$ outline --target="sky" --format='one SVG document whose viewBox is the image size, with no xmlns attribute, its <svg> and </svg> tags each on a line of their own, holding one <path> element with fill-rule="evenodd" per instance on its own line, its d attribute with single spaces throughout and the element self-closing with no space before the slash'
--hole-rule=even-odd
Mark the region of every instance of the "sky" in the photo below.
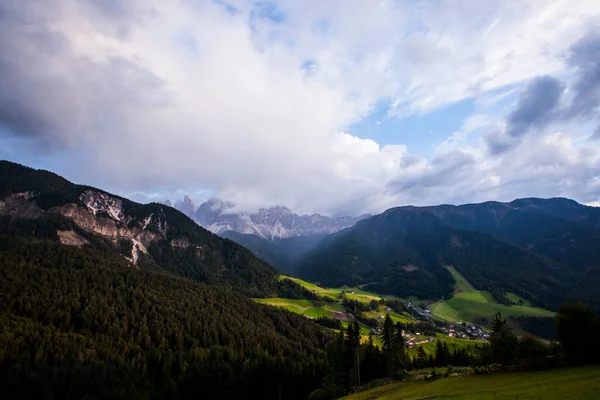
<svg viewBox="0 0 600 400">
<path fill-rule="evenodd" d="M 241 212 L 282 204 L 298 212 L 318 212 L 330 215 L 376 213 L 397 205 L 459 204 L 492 200 L 507 201 L 522 197 L 569 197 L 585 204 L 600 204 L 600 2 L 596 0 L 426 0 L 370 1 L 120 0 L 0 0 L 0 158 L 56 172 L 75 182 L 95 186 L 143 202 L 182 198 L 185 193 L 197 202 L 216 196 L 233 202 Z"/>
</svg>

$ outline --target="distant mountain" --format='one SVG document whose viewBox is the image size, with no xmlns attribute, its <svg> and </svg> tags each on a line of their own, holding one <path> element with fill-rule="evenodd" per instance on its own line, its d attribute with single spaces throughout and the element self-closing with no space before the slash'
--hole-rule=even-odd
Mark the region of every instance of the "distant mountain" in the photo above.
<svg viewBox="0 0 600 400">
<path fill-rule="evenodd" d="M 205 283 L 229 286 L 247 295 L 260 297 L 274 294 L 278 291 L 277 270 L 255 257 L 250 251 L 235 243 L 215 235 L 201 227 L 176 209 L 157 203 L 142 205 L 91 187 L 73 184 L 65 179 L 48 171 L 36 170 L 6 161 L 0 161 L 0 232 L 11 233 L 30 230 L 43 238 L 78 247 L 90 245 L 117 250 L 135 267 L 143 269 L 157 269 Z"/>
<path fill-rule="evenodd" d="M 600 209 L 585 206 L 568 199 L 521 199 L 508 203 L 490 202 L 457 206 L 446 205 L 427 207 L 398 207 L 359 222 L 355 226 L 326 237 L 311 251 L 296 262 L 295 273 L 304 278 L 336 287 L 341 284 L 361 285 L 370 290 L 402 296 L 414 295 L 433 299 L 451 295 L 453 290 L 451 278 L 443 265 L 453 265 L 472 283 L 479 289 L 490 290 L 498 300 L 507 301 L 506 292 L 514 292 L 540 306 L 554 309 L 566 297 L 579 298 L 600 306 Z"/>
<path fill-rule="evenodd" d="M 357 217 L 329 217 L 318 214 L 306 215 L 300 215 L 283 206 L 264 208 L 255 213 L 234 212 L 234 204 L 217 199 L 212 199 L 200 205 L 194 212 L 193 203 L 187 196 L 182 200 L 177 201 L 174 207 L 192 218 L 199 224 L 215 234 L 222 234 L 228 231 L 232 231 L 247 235 L 251 234 L 265 239 L 288 238 L 299 236 L 325 235 L 337 232 L 353 225 L 358 221 L 370 215 L 364 215 Z"/>
<path fill-rule="evenodd" d="M 491 202 L 454 206 L 423 207 L 422 209 L 438 217 L 444 224 L 458 229 L 488 233 L 540 255 L 542 255 L 580 270 L 600 267 L 600 208 L 586 206 L 565 198 L 542 199 L 536 198 L 516 199 L 509 203 Z"/>
<path fill-rule="evenodd" d="M 192 200 L 186 195 L 183 200 L 179 200 L 175 203 L 173 207 L 177 209 L 190 218 L 194 219 L 195 207 L 195 206 Z"/>
</svg>

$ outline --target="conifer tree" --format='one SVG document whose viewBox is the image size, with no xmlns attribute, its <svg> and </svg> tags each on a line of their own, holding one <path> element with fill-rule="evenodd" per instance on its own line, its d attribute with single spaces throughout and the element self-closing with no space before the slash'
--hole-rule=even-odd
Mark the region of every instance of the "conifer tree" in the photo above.
<svg viewBox="0 0 600 400">
<path fill-rule="evenodd" d="M 516 351 L 518 340 L 511 330 L 507 325 L 507 320 L 502 317 L 500 313 L 497 313 L 492 324 L 492 331 L 490 337 L 490 341 L 491 357 L 493 362 L 506 366 L 514 364 L 516 356 Z"/>
</svg>

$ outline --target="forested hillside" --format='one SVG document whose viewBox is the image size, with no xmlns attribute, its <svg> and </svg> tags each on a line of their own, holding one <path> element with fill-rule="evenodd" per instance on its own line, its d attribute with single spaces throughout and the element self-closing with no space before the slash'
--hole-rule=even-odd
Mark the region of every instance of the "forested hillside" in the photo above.
<svg viewBox="0 0 600 400">
<path fill-rule="evenodd" d="M 158 268 L 201 282 L 228 286 L 249 296 L 260 297 L 278 294 L 279 287 L 276 269 L 257 258 L 246 248 L 211 233 L 199 226 L 179 211 L 161 204 L 142 205 L 97 189 L 71 183 L 57 175 L 47 171 L 36 170 L 13 163 L 0 160 L 0 230 L 10 233 L 17 229 L 32 229 L 39 237 L 41 229 L 47 237 L 57 241 L 65 242 L 65 235 L 59 237 L 59 233 L 69 233 L 68 237 L 74 237 L 84 244 L 92 234 L 96 245 L 107 245 L 120 250 L 139 267 Z"/>
<path fill-rule="evenodd" d="M 208 286 L 164 273 L 135 270 L 120 254 L 88 247 L 80 248 L 67 246 L 46 240 L 17 237 L 0 234 L 0 398 L 95 398 L 100 399 L 129 398 L 278 398 L 280 392 L 285 398 L 302 399 L 319 385 L 323 370 L 323 353 L 326 337 L 322 330 L 302 317 L 286 312 L 254 304 L 251 300 L 228 289 Z"/>
<path fill-rule="evenodd" d="M 593 243 L 600 234 L 592 222 L 596 209 L 583 206 L 580 214 L 569 213 L 565 220 L 554 216 L 562 209 L 553 209 L 553 213 L 547 212 L 540 206 L 530 206 L 539 203 L 548 207 L 552 200 L 535 202 L 531 200 L 520 208 L 506 206 L 502 203 L 484 203 L 480 205 L 425 207 L 399 207 L 359 222 L 353 227 L 323 239 L 317 247 L 298 262 L 295 271 L 299 276 L 328 286 L 361 285 L 368 290 L 405 297 L 413 295 L 421 298 L 438 299 L 451 296 L 454 290 L 451 278 L 443 265 L 452 265 L 480 290 L 489 290 L 500 302 L 508 302 L 507 293 L 512 292 L 544 308 L 555 309 L 566 298 L 578 298 L 600 307 L 600 295 L 597 264 L 600 259 L 597 248 Z"/>
</svg>

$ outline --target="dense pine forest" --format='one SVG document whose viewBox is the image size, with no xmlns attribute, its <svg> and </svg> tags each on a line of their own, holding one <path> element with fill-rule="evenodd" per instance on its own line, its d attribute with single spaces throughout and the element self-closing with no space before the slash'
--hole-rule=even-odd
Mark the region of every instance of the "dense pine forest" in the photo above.
<svg viewBox="0 0 600 400">
<path fill-rule="evenodd" d="M 318 326 L 297 315 L 258 305 L 241 295 L 227 289 L 212 287 L 164 274 L 135 270 L 119 256 L 90 249 L 79 249 L 45 241 L 36 242 L 3 236 L 0 241 L 0 398 L 184 398 L 278 398 L 280 391 L 287 398 L 303 399 L 318 386 L 325 367 L 323 349 L 328 337 Z"/>
</svg>

